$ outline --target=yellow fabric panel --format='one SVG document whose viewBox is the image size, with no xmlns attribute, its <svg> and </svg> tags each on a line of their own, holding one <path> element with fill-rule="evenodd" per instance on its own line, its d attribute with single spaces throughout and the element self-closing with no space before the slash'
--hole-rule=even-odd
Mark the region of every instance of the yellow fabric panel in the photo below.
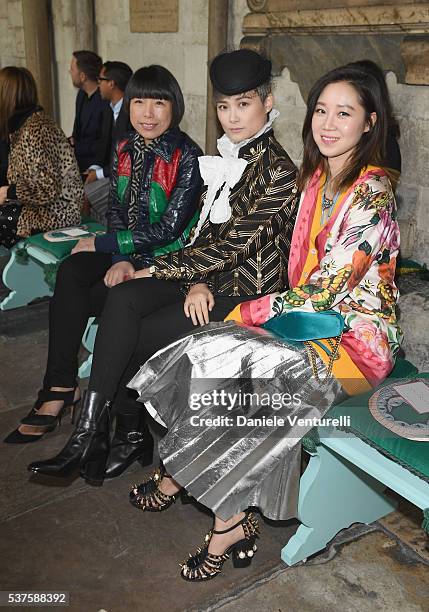
<svg viewBox="0 0 429 612">
<path fill-rule="evenodd" d="M 345 348 L 340 345 L 338 355 L 338 359 L 335 360 L 332 371 L 333 376 L 341 383 L 347 393 L 351 396 L 360 394 L 369 391 L 373 388 L 360 370 L 350 357 Z M 329 363 L 329 357 L 326 352 L 315 343 L 311 342 L 312 345 L 327 367 Z M 323 340 L 319 340 L 329 349 L 329 345 Z M 324 373 L 322 372 L 320 377 L 323 381 Z"/>
</svg>

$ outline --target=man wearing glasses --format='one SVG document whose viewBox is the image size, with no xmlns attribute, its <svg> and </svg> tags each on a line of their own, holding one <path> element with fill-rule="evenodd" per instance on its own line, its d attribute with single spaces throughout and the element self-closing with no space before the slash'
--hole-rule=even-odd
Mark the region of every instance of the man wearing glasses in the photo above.
<svg viewBox="0 0 429 612">
<path fill-rule="evenodd" d="M 89 166 L 86 172 L 85 193 L 90 205 L 90 213 L 93 218 L 101 223 L 106 223 L 105 217 L 108 203 L 110 168 L 114 150 L 116 144 L 126 132 L 132 129 L 128 115 L 123 104 L 124 92 L 127 84 L 132 75 L 132 70 L 127 64 L 117 61 L 108 61 L 103 64 L 97 80 L 101 99 L 110 103 L 103 113 L 102 122 L 102 131 L 100 140 L 97 147 L 93 163 Z"/>
</svg>

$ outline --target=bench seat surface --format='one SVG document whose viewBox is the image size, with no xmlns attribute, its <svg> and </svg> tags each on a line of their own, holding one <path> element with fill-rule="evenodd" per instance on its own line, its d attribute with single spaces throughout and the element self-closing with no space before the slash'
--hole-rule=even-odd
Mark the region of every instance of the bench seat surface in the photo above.
<svg viewBox="0 0 429 612">
<path fill-rule="evenodd" d="M 53 255 L 57 260 L 61 260 L 68 255 L 77 242 L 77 240 L 69 240 L 61 242 L 52 242 L 45 239 L 43 233 L 39 233 L 25 239 L 26 246 L 36 247 Z M 89 231 L 96 232 L 94 231 L 101 232 L 106 230 L 105 226 L 94 222 L 85 222 L 84 224 L 88 229 Z"/>
<path fill-rule="evenodd" d="M 398 435 L 387 429 L 373 417 L 370 411 L 368 402 L 374 391 L 372 391 L 365 394 L 350 398 L 344 402 L 333 407 L 329 411 L 329 417 L 336 418 L 343 416 L 351 416 L 350 427 L 342 427 L 355 435 L 378 450 L 392 460 L 400 464 L 412 473 L 429 482 L 429 442 L 412 440 Z M 429 413 L 420 414 L 414 413 L 411 408 L 402 408 L 404 420 L 410 418 L 415 422 L 424 422 L 429 420 Z M 402 378 L 410 379 L 418 378 L 429 379 L 429 373 L 402 374 Z M 391 385 L 394 377 L 390 376 L 381 386 Z"/>
</svg>

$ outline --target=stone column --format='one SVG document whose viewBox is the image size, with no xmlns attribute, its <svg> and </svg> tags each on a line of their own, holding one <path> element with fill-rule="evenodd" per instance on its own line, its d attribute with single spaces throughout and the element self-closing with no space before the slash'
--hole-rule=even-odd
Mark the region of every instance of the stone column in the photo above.
<svg viewBox="0 0 429 612">
<path fill-rule="evenodd" d="M 73 51 L 85 49 L 96 51 L 94 0 L 55 0 L 51 2 L 53 38 L 54 42 L 53 49 L 53 58 L 55 89 L 55 95 L 58 111 L 57 118 L 60 125 L 67 135 L 71 134 L 74 118 L 76 91 L 72 85 L 69 73 L 70 63 Z"/>
<path fill-rule="evenodd" d="M 94 5 L 93 0 L 74 0 L 73 4 L 75 23 L 75 50 L 83 49 L 88 50 L 97 51 L 96 47 L 95 32 Z"/>
<path fill-rule="evenodd" d="M 228 27 L 228 0 L 209 0 L 208 35 L 208 61 L 209 63 L 217 54 L 226 49 L 227 45 Z M 213 155 L 217 152 L 216 145 L 216 141 L 219 135 L 219 130 L 216 113 L 213 102 L 212 88 L 208 72 L 207 77 L 207 99 L 206 122 L 206 153 Z"/>
<path fill-rule="evenodd" d="M 47 0 L 22 0 L 23 19 L 26 59 L 26 66 L 32 73 L 37 83 L 40 103 L 48 114 L 53 115 L 53 90 L 51 65 L 52 61 L 50 45 L 50 41 L 48 15 L 48 5 Z"/>
</svg>

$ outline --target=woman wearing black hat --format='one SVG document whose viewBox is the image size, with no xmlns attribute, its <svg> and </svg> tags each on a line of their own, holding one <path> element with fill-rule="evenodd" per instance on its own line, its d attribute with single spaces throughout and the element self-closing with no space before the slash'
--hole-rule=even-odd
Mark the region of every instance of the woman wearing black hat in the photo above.
<svg viewBox="0 0 429 612">
<path fill-rule="evenodd" d="M 199 158 L 201 174 L 207 187 L 203 195 L 201 215 L 190 244 L 180 251 L 155 258 L 154 265 L 136 273 L 133 280 L 114 287 L 109 292 L 98 329 L 91 375 L 83 411 L 89 418 L 79 421 L 75 431 L 64 449 L 55 458 L 30 464 L 29 469 L 37 473 L 65 476 L 78 467 L 85 478 L 99 481 L 103 479 L 108 446 L 109 403 L 113 400 L 118 401 L 126 391 L 126 385 L 141 364 L 161 348 L 198 325 L 204 325 L 210 321 L 222 321 L 228 312 L 239 303 L 283 288 L 287 282 L 286 274 L 290 243 L 296 212 L 295 166 L 274 136 L 271 125 L 277 114 L 272 108 L 270 62 L 253 51 L 240 50 L 218 56 L 211 65 L 210 74 L 215 90 L 217 113 L 225 134 L 218 142 L 220 156 Z M 122 460 L 112 469 L 108 465 L 107 478 L 119 474 L 128 466 L 127 453 L 133 453 L 132 443 L 123 446 Z M 137 403 L 136 410 L 143 410 Z"/>
</svg>

